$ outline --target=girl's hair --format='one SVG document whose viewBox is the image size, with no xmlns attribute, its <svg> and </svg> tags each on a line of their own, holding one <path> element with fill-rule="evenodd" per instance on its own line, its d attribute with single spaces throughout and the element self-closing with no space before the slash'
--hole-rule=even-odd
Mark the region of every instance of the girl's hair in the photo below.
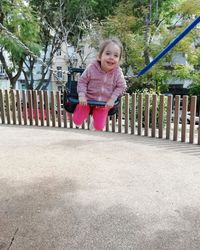
<svg viewBox="0 0 200 250">
<path fill-rule="evenodd" d="M 112 39 L 107 39 L 102 42 L 99 47 L 99 51 L 98 55 L 99 61 L 106 47 L 111 43 L 113 43 L 117 45 L 118 47 L 119 45 L 120 51 L 120 58 L 121 60 L 123 49 L 123 48 L 122 44 L 118 38 L 110 38 Z"/>
</svg>

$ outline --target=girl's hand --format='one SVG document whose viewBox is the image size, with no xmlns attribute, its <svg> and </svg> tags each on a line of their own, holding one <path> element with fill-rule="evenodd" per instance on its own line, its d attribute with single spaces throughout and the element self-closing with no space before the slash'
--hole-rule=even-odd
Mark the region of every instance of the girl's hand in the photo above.
<svg viewBox="0 0 200 250">
<path fill-rule="evenodd" d="M 114 106 L 114 100 L 113 99 L 109 99 L 106 104 L 105 106 L 111 108 Z"/>
<path fill-rule="evenodd" d="M 86 97 L 82 96 L 80 96 L 79 99 L 79 104 L 83 105 L 87 105 L 87 101 Z"/>
</svg>

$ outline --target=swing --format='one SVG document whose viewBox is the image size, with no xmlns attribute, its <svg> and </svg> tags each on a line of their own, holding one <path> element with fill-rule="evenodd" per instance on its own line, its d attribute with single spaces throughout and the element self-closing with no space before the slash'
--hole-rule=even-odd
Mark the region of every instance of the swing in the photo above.
<svg viewBox="0 0 200 250">
<path fill-rule="evenodd" d="M 63 102 L 65 110 L 70 113 L 73 113 L 75 109 L 77 104 L 79 103 L 77 89 L 77 85 L 78 79 L 83 72 L 85 70 L 82 68 L 70 68 L 68 74 L 68 81 L 66 82 L 63 99 Z M 120 98 L 118 98 L 115 102 L 114 106 L 109 110 L 108 115 L 111 116 L 117 113 L 119 104 L 120 102 Z M 94 106 L 105 106 L 106 102 L 101 101 L 89 100 L 87 102 L 91 107 Z"/>
</svg>

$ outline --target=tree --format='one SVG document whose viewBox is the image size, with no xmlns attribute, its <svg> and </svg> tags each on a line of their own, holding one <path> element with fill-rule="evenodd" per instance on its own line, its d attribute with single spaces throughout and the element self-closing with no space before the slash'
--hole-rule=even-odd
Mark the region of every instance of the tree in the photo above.
<svg viewBox="0 0 200 250">
<path fill-rule="evenodd" d="M 11 88 L 15 88 L 16 82 L 22 72 L 25 78 L 27 88 L 32 89 L 34 88 L 39 89 L 43 86 L 44 80 L 48 77 L 50 81 L 52 72 L 50 70 L 53 57 L 63 42 L 70 43 L 76 47 L 87 28 L 91 20 L 98 19 L 100 20 L 112 12 L 113 9 L 118 0 L 103 0 L 99 1 L 95 0 L 85 0 L 84 2 L 81 0 L 47 0 L 30 0 L 26 6 L 24 0 L 2 0 L 0 3 L 0 22 L 7 29 L 0 31 L 3 36 L 0 37 L 0 59 L 10 80 Z M 34 86 L 34 67 L 38 59 L 41 63 L 41 77 L 38 85 Z M 10 65 L 6 60 L 5 51 L 9 52 L 9 61 L 13 63 Z"/>
<path fill-rule="evenodd" d="M 115 10 L 114 15 L 109 17 L 103 25 L 103 29 L 104 35 L 115 35 L 119 36 L 125 45 L 125 60 L 123 65 L 126 73 L 128 68 L 131 66 L 135 75 L 157 55 L 191 22 L 193 17 L 189 11 L 189 4 L 183 1 L 168 0 L 164 1 L 150 0 L 145 0 L 131 1 L 122 1 Z M 130 92 L 134 91 L 137 89 L 141 90 L 145 88 L 152 88 L 158 92 L 167 90 L 167 86 L 166 82 L 170 79 L 172 75 L 176 78 L 184 79 L 189 76 L 191 69 L 189 65 L 171 65 L 172 58 L 175 52 L 179 52 L 181 51 L 185 53 L 189 62 L 195 62 L 195 55 L 197 55 L 197 48 L 194 48 L 193 44 L 197 37 L 195 29 L 186 37 L 161 60 L 143 76 L 138 79 L 137 77 L 130 79 Z M 125 24 L 121 21 L 120 16 L 128 21 Z M 197 0 L 193 0 L 191 3 L 194 11 L 194 2 Z M 128 20 L 131 20 L 130 24 Z M 199 4 L 197 6 L 198 9 Z"/>
<path fill-rule="evenodd" d="M 97 1 L 85 0 L 84 2 L 80 0 L 61 0 L 57 1 L 51 0 L 30 0 L 29 4 L 33 9 L 37 15 L 40 25 L 40 39 L 42 46 L 42 52 L 43 58 L 40 59 L 44 62 L 41 66 L 41 76 L 40 80 L 35 88 L 39 89 L 44 85 L 45 79 L 48 75 L 49 81 L 45 83 L 46 87 L 50 81 L 52 73 L 51 70 L 49 75 L 49 70 L 51 66 L 53 58 L 56 52 L 60 47 L 63 42 L 67 44 L 71 44 L 77 48 L 76 50 L 77 54 L 79 50 L 78 45 L 83 35 L 88 28 L 90 24 L 90 20 L 104 18 L 106 14 L 111 12 L 115 3 L 119 1 L 115 0 L 104 1 L 106 0 Z M 26 70 L 23 70 L 24 75 L 28 84 L 29 81 L 29 88 L 33 88 L 34 80 L 34 65 L 37 61 L 30 55 L 26 63 Z M 69 56 L 68 54 L 69 63 L 72 63 Z M 99 8 L 100 1 L 102 5 L 102 8 Z"/>
<path fill-rule="evenodd" d="M 16 82 L 23 70 L 23 64 L 26 59 L 26 56 L 30 54 L 29 49 L 35 53 L 39 52 L 39 45 L 38 39 L 39 29 L 38 24 L 36 18 L 33 14 L 31 8 L 25 5 L 23 1 L 19 0 L 13 1 L 9 1 L 3 0 L 0 4 L 0 22 L 5 28 L 1 28 L 0 45 L 0 59 L 7 75 L 10 81 L 11 88 L 15 88 Z M 21 41 L 26 47 L 25 49 L 21 45 Z M 6 54 L 8 52 L 8 59 L 7 61 Z"/>
<path fill-rule="evenodd" d="M 136 75 L 143 66 L 148 64 L 155 53 L 161 48 L 155 38 L 159 35 L 159 29 L 165 24 L 167 19 L 161 16 L 163 8 L 167 8 L 163 4 L 157 1 L 121 1 L 115 10 L 114 15 L 109 17 L 103 25 L 103 30 L 104 36 L 116 35 L 122 40 L 124 47 L 124 60 L 123 64 L 125 74 L 131 66 L 135 75 Z M 144 86 L 149 88 L 152 84 L 152 74 L 150 73 L 141 78 L 140 77 L 140 82 L 136 77 L 130 80 L 129 86 L 134 85 L 138 87 L 135 87 L 143 90 Z M 172 4 L 173 0 L 169 1 Z M 168 6 L 168 11 L 171 8 Z M 158 76 L 156 80 L 160 79 Z M 164 76 L 163 72 L 161 76 Z M 145 84 L 141 84 L 142 81 Z"/>
</svg>

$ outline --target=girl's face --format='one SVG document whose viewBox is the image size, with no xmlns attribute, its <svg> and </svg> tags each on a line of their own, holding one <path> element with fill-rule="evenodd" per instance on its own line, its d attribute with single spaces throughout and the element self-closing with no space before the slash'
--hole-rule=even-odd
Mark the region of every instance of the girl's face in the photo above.
<svg viewBox="0 0 200 250">
<path fill-rule="evenodd" d="M 121 51 L 120 47 L 117 44 L 113 43 L 109 43 L 105 48 L 100 58 L 99 57 L 101 64 L 101 69 L 106 72 L 113 70 L 115 67 L 119 65 L 119 63 Z"/>
</svg>

